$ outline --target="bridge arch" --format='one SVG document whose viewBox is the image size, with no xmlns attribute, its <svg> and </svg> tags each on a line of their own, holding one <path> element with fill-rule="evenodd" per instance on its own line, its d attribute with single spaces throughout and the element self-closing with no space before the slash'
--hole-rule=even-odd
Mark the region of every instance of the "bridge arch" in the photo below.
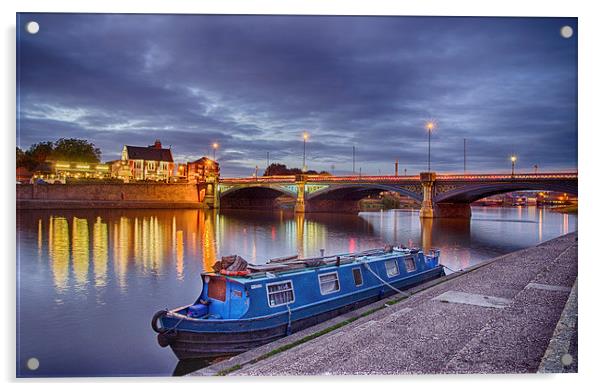
<svg viewBox="0 0 602 391">
<path fill-rule="evenodd" d="M 422 193 L 418 193 L 404 188 L 389 185 L 379 184 L 355 184 L 331 185 L 323 189 L 321 189 L 307 195 L 306 200 L 331 199 L 342 199 L 357 200 L 357 201 L 370 195 L 378 194 L 381 192 L 386 191 L 395 192 L 409 197 L 417 201 L 422 201 Z"/>
<path fill-rule="evenodd" d="M 306 194 L 305 203 L 305 210 L 308 212 L 335 212 L 356 213 L 360 211 L 359 201 L 364 198 L 369 196 L 376 195 L 384 191 L 390 191 L 405 195 L 419 202 L 422 198 L 422 194 L 400 187 L 383 184 L 361 183 L 356 183 L 352 184 L 341 184 L 331 185 L 322 189 Z"/>
<path fill-rule="evenodd" d="M 256 191 L 260 192 L 267 189 L 266 195 L 268 193 L 283 195 L 287 195 L 292 197 L 296 197 L 296 185 L 287 186 L 271 184 L 267 183 L 260 183 L 258 184 L 251 184 L 240 186 L 239 185 L 233 186 L 222 186 L 220 189 L 220 197 L 231 195 L 235 193 L 241 194 L 240 192 Z"/>
<path fill-rule="evenodd" d="M 554 191 L 577 195 L 578 191 L 577 183 L 566 182 L 562 181 L 553 181 L 549 182 L 512 182 L 468 185 L 455 188 L 452 190 L 436 194 L 433 201 L 436 203 L 471 203 L 480 199 L 493 195 L 516 191 L 532 190 L 535 191 Z"/>
<path fill-rule="evenodd" d="M 220 207 L 226 209 L 276 209 L 278 205 L 276 199 L 281 196 L 296 197 L 296 186 L 287 186 L 267 184 L 252 184 L 250 185 L 226 187 L 220 190 L 219 196 L 220 198 Z"/>
</svg>

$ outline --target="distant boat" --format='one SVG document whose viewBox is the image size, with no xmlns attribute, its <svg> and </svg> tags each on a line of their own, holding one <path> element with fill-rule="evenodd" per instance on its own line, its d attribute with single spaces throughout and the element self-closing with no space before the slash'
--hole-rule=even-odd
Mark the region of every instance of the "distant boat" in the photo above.
<svg viewBox="0 0 602 391">
<path fill-rule="evenodd" d="M 433 250 L 426 256 L 422 250 L 388 246 L 384 249 L 298 260 L 297 256 L 275 259 L 265 265 L 251 265 L 236 256 L 223 258 L 216 271 L 201 274 L 203 284 L 200 295 L 193 304 L 169 310 L 158 311 L 153 317 L 151 326 L 158 334 L 158 342 L 162 347 L 170 346 L 179 360 L 228 356 L 238 354 L 383 298 L 401 290 L 444 275 L 443 267 L 439 263 L 440 250 Z"/>
</svg>

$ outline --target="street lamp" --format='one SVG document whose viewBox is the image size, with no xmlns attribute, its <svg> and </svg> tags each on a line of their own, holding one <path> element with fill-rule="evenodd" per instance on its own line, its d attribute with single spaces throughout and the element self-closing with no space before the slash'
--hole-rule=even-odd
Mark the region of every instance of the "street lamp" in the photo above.
<svg viewBox="0 0 602 391">
<path fill-rule="evenodd" d="M 215 162 L 216 158 L 216 151 L 219 147 L 219 144 L 216 142 L 215 141 L 212 145 L 213 153 L 213 159 Z"/>
<path fill-rule="evenodd" d="M 308 132 L 304 132 L 303 135 L 303 164 L 302 171 L 305 172 L 307 171 L 306 160 L 306 141 L 308 140 L 309 136 Z"/>
<path fill-rule="evenodd" d="M 426 171 L 430 172 L 431 171 L 430 166 L 430 161 L 431 161 L 430 157 L 431 145 L 430 147 L 431 141 L 431 134 L 434 130 L 436 127 L 436 123 L 434 120 L 430 120 L 426 122 L 425 127 L 428 133 L 428 170 Z"/>
<path fill-rule="evenodd" d="M 513 178 L 514 177 L 515 171 L 515 164 L 517 159 L 516 155 L 512 155 L 511 158 L 512 170 L 511 174 Z"/>
</svg>

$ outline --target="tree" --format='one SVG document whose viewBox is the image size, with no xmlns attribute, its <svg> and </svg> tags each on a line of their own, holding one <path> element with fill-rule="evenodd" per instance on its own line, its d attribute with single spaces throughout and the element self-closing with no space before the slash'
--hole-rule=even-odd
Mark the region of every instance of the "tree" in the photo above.
<svg viewBox="0 0 602 391">
<path fill-rule="evenodd" d="M 264 172 L 263 176 L 284 175 L 288 175 L 288 170 L 286 166 L 286 165 L 278 163 L 273 163 L 268 166 Z"/>
<path fill-rule="evenodd" d="M 80 162 L 95 163 L 100 162 L 101 153 L 100 149 L 95 147 L 93 143 L 88 142 L 87 140 L 75 139 L 70 138 L 70 139 L 61 138 L 54 143 L 54 150 L 51 155 L 53 160 L 59 160 Z"/>
<path fill-rule="evenodd" d="M 49 160 L 56 160 L 95 163 L 100 162 L 101 152 L 99 148 L 97 148 L 91 143 L 86 140 L 61 138 L 55 142 L 47 141 L 34 144 L 26 151 L 21 150 L 18 146 L 16 153 L 17 167 L 24 167 L 31 171 L 48 170 L 46 162 Z"/>
<path fill-rule="evenodd" d="M 300 168 L 287 168 L 287 166 L 283 164 L 277 163 L 272 163 L 264 172 L 263 176 L 282 175 L 296 175 L 300 174 L 315 175 L 332 175 L 326 171 L 321 171 L 319 174 L 317 171 L 313 170 L 306 171 L 304 174 Z"/>
<path fill-rule="evenodd" d="M 28 158 L 27 154 L 22 150 L 18 147 L 16 147 L 16 167 L 25 167 L 29 165 Z"/>
</svg>

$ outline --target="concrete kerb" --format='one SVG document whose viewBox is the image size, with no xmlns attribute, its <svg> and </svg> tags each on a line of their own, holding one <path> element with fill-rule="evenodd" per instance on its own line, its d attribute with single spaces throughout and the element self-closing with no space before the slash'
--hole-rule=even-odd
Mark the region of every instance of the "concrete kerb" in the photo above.
<svg viewBox="0 0 602 391">
<path fill-rule="evenodd" d="M 298 332 L 265 345 L 256 348 L 188 374 L 187 376 L 215 376 L 224 375 L 240 369 L 246 365 L 258 362 L 274 353 L 283 351 L 335 330 L 367 315 L 403 301 L 405 297 L 399 294 L 395 294 L 379 301 L 362 307 Z M 499 256 L 434 280 L 430 281 L 407 290 L 405 292 L 410 293 L 410 297 L 423 293 L 431 288 L 477 270 L 501 259 L 524 252 L 526 248 L 517 251 Z M 564 237 L 562 236 L 539 244 L 535 247 L 542 246 L 549 242 Z M 573 235 L 573 232 L 563 236 Z"/>
<path fill-rule="evenodd" d="M 538 373 L 572 373 L 577 372 L 577 358 L 575 352 L 577 347 L 573 345 L 576 340 L 578 311 L 577 288 L 577 278 L 574 283 L 569 296 L 557 324 L 546 351 L 542 359 L 538 369 Z"/>
</svg>

